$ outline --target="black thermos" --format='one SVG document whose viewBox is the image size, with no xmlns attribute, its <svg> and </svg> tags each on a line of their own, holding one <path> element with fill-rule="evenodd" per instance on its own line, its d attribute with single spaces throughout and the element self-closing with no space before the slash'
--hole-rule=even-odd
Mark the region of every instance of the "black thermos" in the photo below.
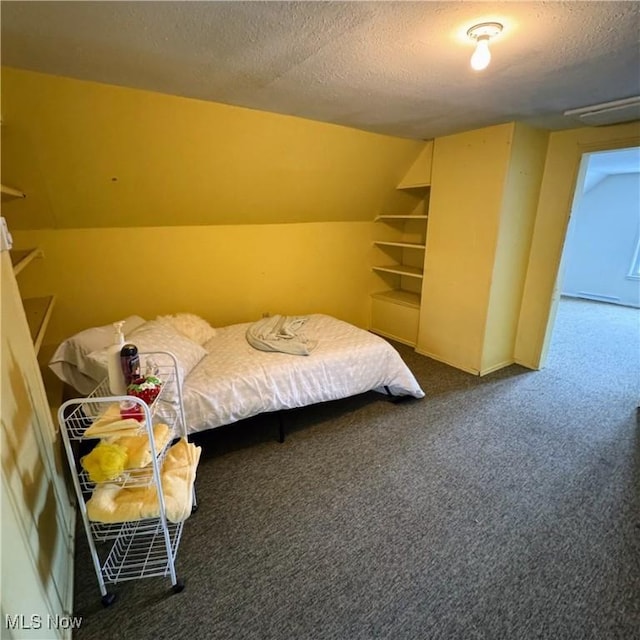
<svg viewBox="0 0 640 640">
<path fill-rule="evenodd" d="M 125 385 L 128 386 L 140 378 L 140 361 L 137 348 L 135 345 L 128 343 L 121 348 L 120 355 L 121 366 L 123 372 Z"/>
</svg>

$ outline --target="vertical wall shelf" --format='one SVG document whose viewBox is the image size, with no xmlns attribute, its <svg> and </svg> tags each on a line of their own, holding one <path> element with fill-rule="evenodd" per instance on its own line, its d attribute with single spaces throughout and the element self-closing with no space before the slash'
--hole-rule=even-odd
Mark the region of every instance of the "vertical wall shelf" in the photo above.
<svg viewBox="0 0 640 640">
<path fill-rule="evenodd" d="M 374 260 L 371 267 L 375 277 L 374 291 L 371 296 L 371 307 L 370 330 L 383 336 L 412 346 L 416 345 L 421 304 L 421 293 L 424 268 L 431 167 L 432 143 L 428 143 L 397 188 L 409 196 L 405 199 L 407 212 L 383 214 L 375 218 Z"/>
<path fill-rule="evenodd" d="M 376 235 L 380 238 L 373 241 L 375 256 L 372 270 L 378 276 L 376 288 L 381 287 L 372 294 L 371 311 L 371 329 L 381 335 L 414 346 L 416 342 L 419 318 L 425 249 L 427 216 L 423 214 L 395 214 L 378 216 L 376 220 Z"/>
</svg>

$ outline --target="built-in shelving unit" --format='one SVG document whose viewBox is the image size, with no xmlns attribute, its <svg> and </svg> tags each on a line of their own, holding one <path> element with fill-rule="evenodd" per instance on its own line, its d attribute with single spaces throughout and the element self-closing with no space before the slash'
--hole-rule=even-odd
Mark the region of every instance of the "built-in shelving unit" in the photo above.
<svg viewBox="0 0 640 640">
<path fill-rule="evenodd" d="M 371 297 L 371 330 L 381 335 L 412 346 L 416 344 L 421 302 L 421 292 L 425 258 L 432 145 L 427 144 L 405 177 L 396 188 L 404 193 L 402 202 L 407 212 L 382 214 L 375 218 L 376 228 L 373 242 L 374 252 L 372 270 L 376 277 L 375 290 Z"/>
<path fill-rule="evenodd" d="M 9 588 L 2 593 L 2 608 L 10 612 L 19 611 L 27 594 L 29 604 L 23 605 L 27 611 L 34 611 L 50 620 L 62 620 L 63 624 L 54 623 L 47 628 L 62 630 L 34 634 L 42 637 L 71 638 L 64 620 L 73 610 L 73 586 L 76 510 L 69 492 L 60 454 L 60 439 L 50 413 L 49 397 L 43 376 L 46 367 L 40 366 L 35 352 L 42 342 L 43 330 L 50 315 L 51 303 L 36 304 L 24 300 L 18 280 L 31 276 L 38 281 L 40 265 L 33 261 L 38 254 L 37 250 L 17 251 L 11 250 L 12 238 L 3 217 L 0 224 L 0 247 L 2 303 L 2 394 L 3 467 L 2 496 L 3 575 L 13 576 L 19 585 L 8 598 Z M 10 627 L 33 629 L 41 625 L 17 623 Z M 28 637 L 33 633 L 17 631 L 17 636 Z M 5 542 L 10 536 L 12 541 L 5 548 Z M 11 638 L 16 636 L 7 625 Z M 31 313 L 30 304 L 37 308 Z M 26 273 L 27 265 L 33 273 Z M 21 284 L 26 292 L 26 281 Z"/>
<path fill-rule="evenodd" d="M 8 186 L 4 185 L 0 185 L 0 195 L 3 202 L 15 199 L 24 198 L 26 197 L 26 194 L 18 190 Z"/>
<path fill-rule="evenodd" d="M 371 310 L 371 329 L 381 335 L 414 346 L 417 338 L 426 240 L 427 214 L 384 214 L 376 218 L 376 238 L 373 242 L 375 254 L 372 270 L 377 275 L 379 290 L 372 293 Z"/>
</svg>

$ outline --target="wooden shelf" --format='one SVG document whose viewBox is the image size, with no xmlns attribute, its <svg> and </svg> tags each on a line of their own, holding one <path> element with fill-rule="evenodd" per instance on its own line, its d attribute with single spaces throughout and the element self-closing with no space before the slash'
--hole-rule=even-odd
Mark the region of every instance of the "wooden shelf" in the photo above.
<svg viewBox="0 0 640 640">
<path fill-rule="evenodd" d="M 29 298 L 23 299 L 23 304 L 29 328 L 34 345 L 35 354 L 37 354 L 42 343 L 47 326 L 51 316 L 55 300 L 55 296 L 46 296 L 48 297 Z"/>
<path fill-rule="evenodd" d="M 0 185 L 0 193 L 2 202 L 7 201 L 14 199 L 23 198 L 27 195 L 18 190 L 8 186 L 4 185 Z"/>
<path fill-rule="evenodd" d="M 385 246 L 399 247 L 415 249 L 425 249 L 426 245 L 418 243 L 405 242 L 399 241 L 374 241 L 374 245 Z"/>
<path fill-rule="evenodd" d="M 405 265 L 388 265 L 386 266 L 373 266 L 372 269 L 376 271 L 379 271 L 391 273 L 422 279 L 423 275 L 423 270 L 418 268 Z"/>
<path fill-rule="evenodd" d="M 431 185 L 427 183 L 418 183 L 416 184 L 404 185 L 400 185 L 396 187 L 399 190 L 423 189 L 428 189 Z"/>
<path fill-rule="evenodd" d="M 405 214 L 384 214 L 376 217 L 375 220 L 376 222 L 381 221 L 391 221 L 422 220 L 427 220 L 429 216 L 425 215 Z"/>
<path fill-rule="evenodd" d="M 29 249 L 25 250 L 10 250 L 10 256 L 13 267 L 14 274 L 19 274 L 33 259 L 43 257 L 43 252 L 39 249 Z"/>
<path fill-rule="evenodd" d="M 420 294 L 404 290 L 389 290 L 378 292 L 372 294 L 372 298 L 417 309 L 420 309 Z"/>
</svg>

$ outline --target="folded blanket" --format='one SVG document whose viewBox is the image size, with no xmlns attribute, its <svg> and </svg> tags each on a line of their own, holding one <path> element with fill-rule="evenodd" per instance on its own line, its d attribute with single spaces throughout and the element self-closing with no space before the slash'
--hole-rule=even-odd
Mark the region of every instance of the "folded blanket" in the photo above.
<svg viewBox="0 0 640 640">
<path fill-rule="evenodd" d="M 146 430 L 141 435 L 129 435 L 110 437 L 103 439 L 108 443 L 118 445 L 126 450 L 127 456 L 125 469 L 131 469 L 145 467 L 151 463 L 151 455 L 149 439 Z M 170 428 L 166 424 L 158 423 L 153 426 L 155 451 L 156 455 L 167 445 L 171 432 Z"/>
<path fill-rule="evenodd" d="M 191 513 L 193 502 L 193 486 L 202 448 L 196 446 L 182 438 L 168 450 L 161 472 L 161 479 L 164 496 L 166 518 L 173 523 L 185 520 Z M 103 484 L 97 486 L 86 506 L 89 519 L 96 522 L 109 523 L 132 521 L 156 517 L 160 515 L 156 486 L 123 488 L 116 484 Z"/>
<path fill-rule="evenodd" d="M 83 437 L 90 438 L 98 438 L 116 435 L 133 435 L 137 433 L 141 433 L 141 429 L 144 425 L 144 422 L 140 422 L 132 418 L 122 419 L 118 401 L 108 405 L 105 411 L 98 416 L 91 426 L 86 429 Z"/>
<path fill-rule="evenodd" d="M 317 345 L 317 341 L 308 340 L 300 331 L 301 327 L 305 324 L 308 318 L 304 316 L 297 316 L 291 317 L 279 315 L 264 318 L 250 325 L 246 332 L 246 338 L 250 345 L 259 350 L 281 352 L 296 355 L 308 355 Z"/>
</svg>

